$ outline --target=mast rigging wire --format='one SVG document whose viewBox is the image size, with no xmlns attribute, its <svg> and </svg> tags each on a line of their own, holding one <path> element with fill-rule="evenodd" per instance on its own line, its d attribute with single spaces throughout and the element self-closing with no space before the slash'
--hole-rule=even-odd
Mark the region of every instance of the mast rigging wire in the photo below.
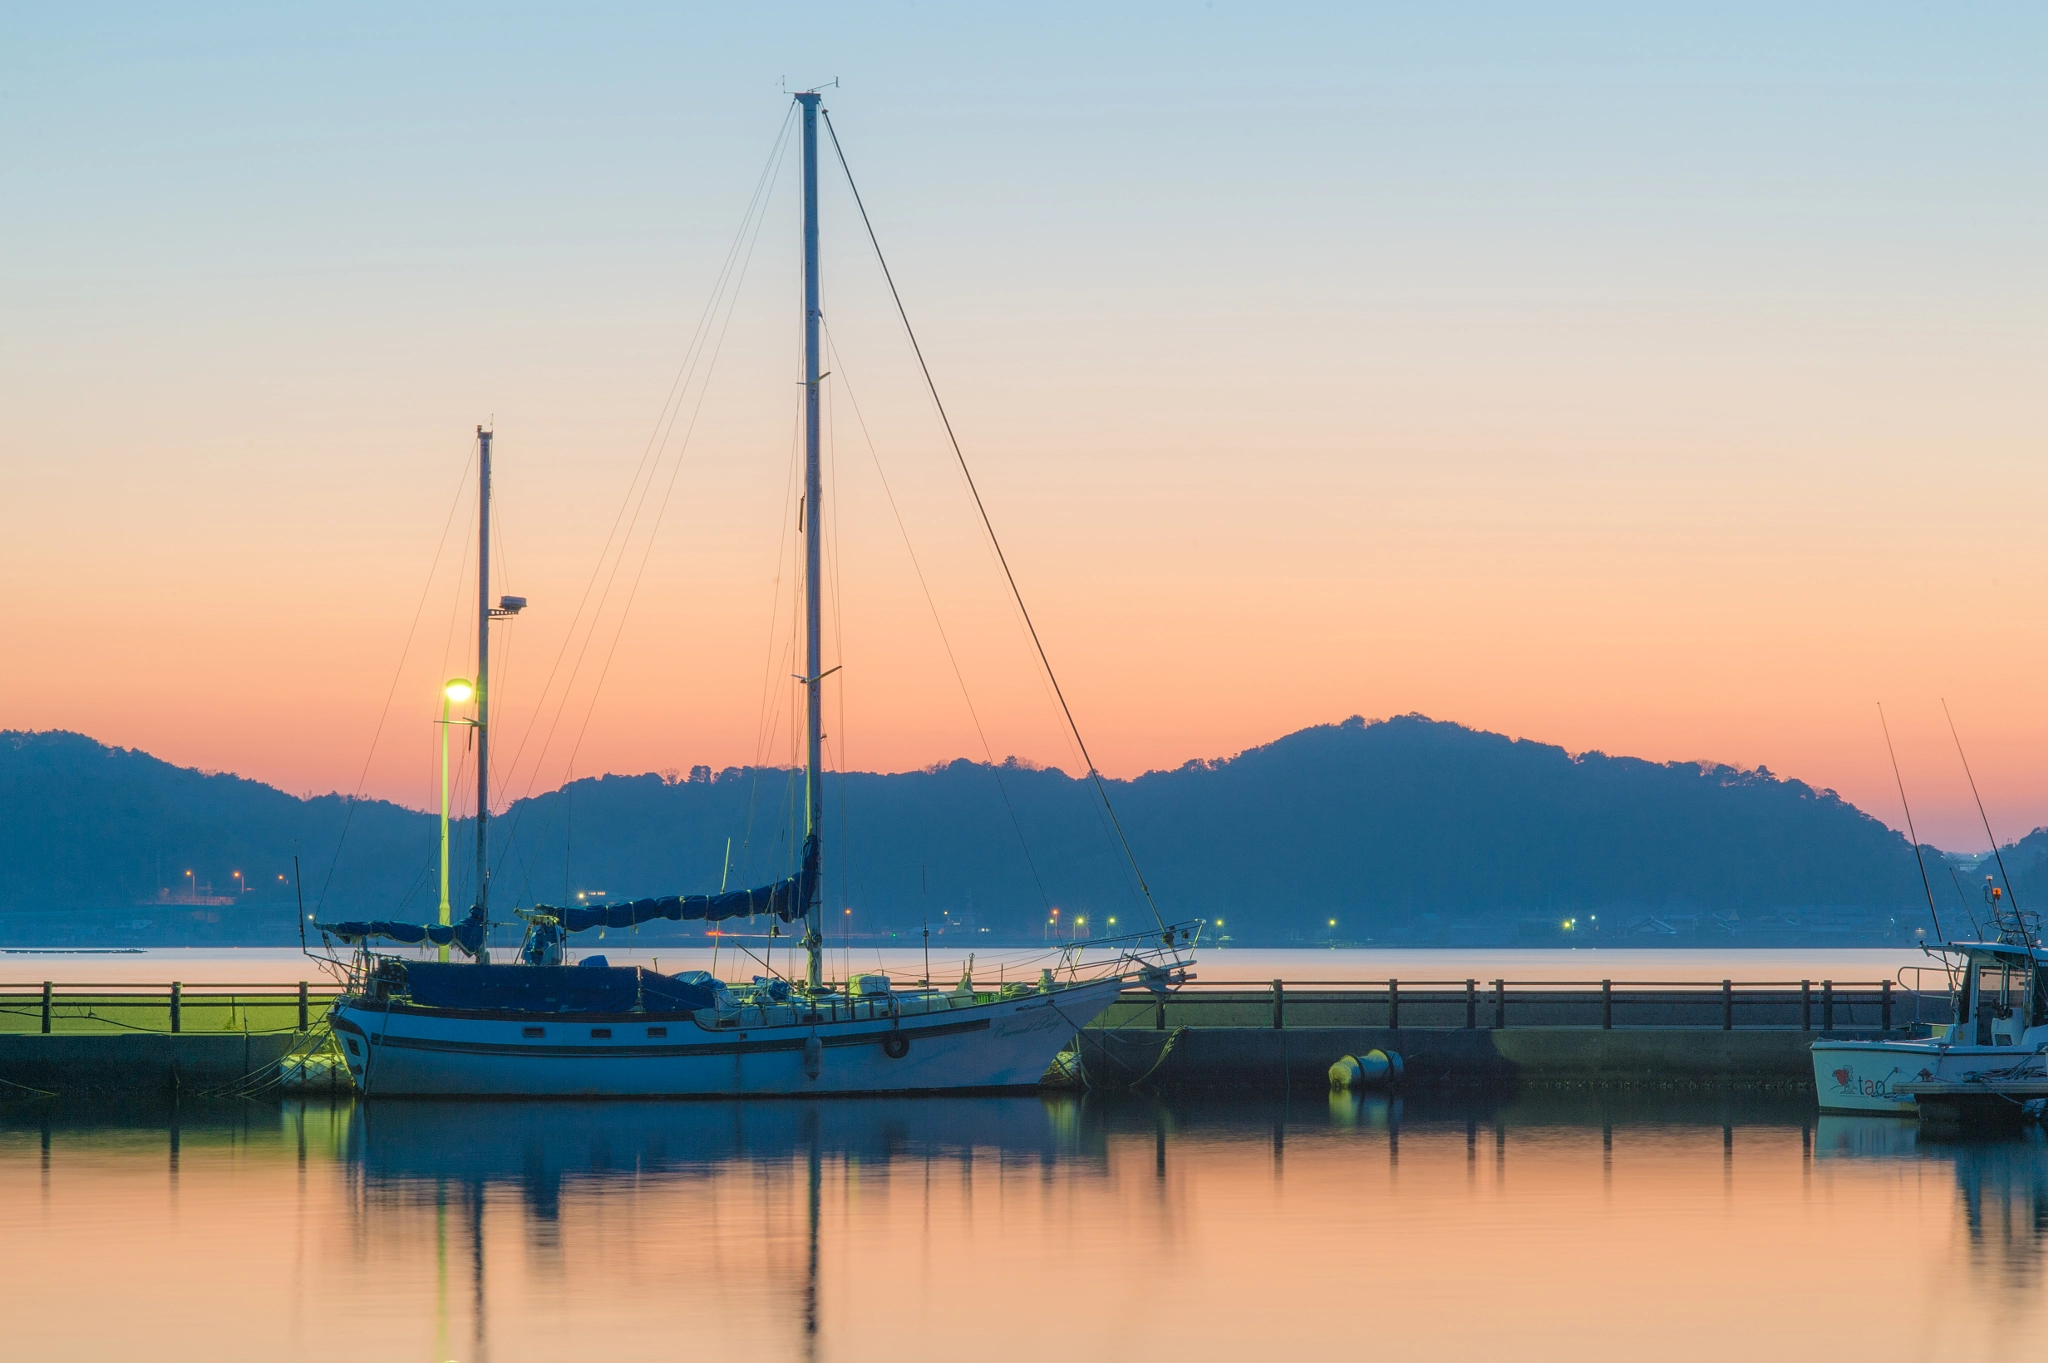
<svg viewBox="0 0 2048 1363">
<path fill-rule="evenodd" d="M 469 468 L 475 457 L 475 443 L 472 439 L 470 460 L 466 461 L 419 601 L 407 635 L 354 792 L 348 799 L 343 826 L 337 837 L 332 857 L 316 900 L 316 915 L 324 909 L 324 899 L 332 880 L 383 729 L 404 671 L 405 664 L 446 545 L 447 538 L 467 487 Z"/>
<path fill-rule="evenodd" d="M 837 350 L 828 325 L 823 328 L 827 345 L 833 358 L 834 373 L 848 393 L 850 403 L 920 587 L 984 751 L 989 770 L 996 784 L 1045 907 L 1050 910 L 1050 900 L 1017 816 L 961 668 L 889 482 L 851 386 L 847 366 Z"/>
<path fill-rule="evenodd" d="M 636 525 L 639 506 L 643 506 L 687 390 L 693 380 L 718 309 L 736 266 L 743 269 L 741 254 L 747 247 L 750 226 L 757 237 L 760 228 L 757 216 L 765 211 L 763 195 L 772 190 L 773 172 L 784 154 L 791 121 L 786 117 L 771 150 L 726 257 L 714 281 L 714 286 L 686 346 L 685 353 L 654 425 L 582 595 L 571 618 L 571 625 L 541 693 L 541 698 L 511 762 L 516 769 L 562 663 L 576 637 L 575 624 L 580 621 L 607 563 L 612 557 L 614 540 L 619 540 L 618 554 L 623 557 Z M 579 672 L 591 639 L 588 630 L 556 710 L 556 724 Z M 616 562 L 592 613 L 590 631 L 595 631 L 617 572 Z M 554 727 L 552 723 L 529 783 L 529 796 L 553 737 Z M 622 522 L 625 527 L 623 539 L 619 534 Z M 643 475 L 648 483 L 642 488 Z"/>
<path fill-rule="evenodd" d="M 1924 858 L 1914 825 L 1886 719 L 1880 702 L 1877 707 L 1901 799 L 1921 878 L 1938 939 L 1945 942 L 1924 862 Z"/>
<path fill-rule="evenodd" d="M 1104 783 L 1081 734 L 996 533 L 921 348 L 844 154 L 828 110 L 821 110 L 835 152 L 924 379 L 987 534 L 1064 717 L 1141 890 L 1158 926 L 1164 931 L 1166 924 L 1115 811 Z"/>
<path fill-rule="evenodd" d="M 674 461 L 618 621 L 568 756 L 566 768 L 572 770 L 587 732 L 651 556 L 652 548 L 669 504 L 714 371 L 765 219 L 767 201 L 772 195 L 774 172 L 786 149 L 791 120 L 786 118 L 768 159 L 726 261 L 693 337 L 690 350 L 663 406 L 663 410 L 614 523 L 614 534 L 629 504 L 633 510 L 582 643 L 529 778 L 527 793 L 529 798 L 568 703 L 575 682 L 599 626 L 601 614 L 629 550 L 628 545 L 656 481 L 661 454 L 683 413 L 684 394 L 698 364 L 705 361 L 705 347 L 709 345 L 709 360 Z M 580 615 L 605 561 L 603 551 L 576 613 Z M 537 840 L 544 842 L 559 801 L 552 801 Z M 721 298 L 725 303 L 725 315 L 713 337 L 712 330 Z M 558 668 L 574 634 L 573 624 L 554 665 Z M 529 868 L 514 899 L 515 904 L 524 896 L 530 874 Z M 513 843 L 521 819 L 515 817 L 513 827 L 504 842 Z M 501 847 L 497 860 L 501 865 L 507 852 Z M 644 486 L 641 482 L 641 468 L 648 469 Z M 652 468 L 647 464 L 650 453 L 655 458 Z M 608 534 L 606 549 L 607 553 L 613 538 Z M 549 687 L 543 686 L 543 699 Z M 541 707 L 536 706 L 535 721 Z M 638 486 L 637 501 L 633 491 Z"/>
</svg>

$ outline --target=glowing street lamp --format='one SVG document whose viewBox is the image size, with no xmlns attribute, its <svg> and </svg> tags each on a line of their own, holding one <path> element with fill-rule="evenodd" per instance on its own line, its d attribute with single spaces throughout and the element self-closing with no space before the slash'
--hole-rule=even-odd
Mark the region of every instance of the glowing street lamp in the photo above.
<svg viewBox="0 0 2048 1363">
<path fill-rule="evenodd" d="M 445 927 L 451 924 L 449 892 L 449 800 L 448 731 L 450 724 L 468 722 L 450 720 L 450 706 L 468 702 L 474 694 L 474 687 L 467 679 L 457 678 L 446 682 L 443 691 L 443 708 L 440 723 L 440 863 L 438 924 Z M 449 961 L 449 948 L 446 944 L 438 946 L 438 961 Z"/>
</svg>

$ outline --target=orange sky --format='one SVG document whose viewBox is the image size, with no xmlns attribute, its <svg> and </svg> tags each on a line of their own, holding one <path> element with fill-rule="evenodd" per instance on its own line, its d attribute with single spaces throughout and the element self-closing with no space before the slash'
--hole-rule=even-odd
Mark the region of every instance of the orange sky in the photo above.
<svg viewBox="0 0 2048 1363">
<path fill-rule="evenodd" d="M 849 75 L 831 105 L 993 514 L 1098 760 L 1116 775 L 1232 752 L 1307 724 L 1412 711 L 1585 750 L 1770 765 L 1900 822 L 1873 703 L 1887 702 L 1924 835 L 1956 849 L 1983 842 L 1938 706 L 1950 699 L 2001 836 L 2048 822 L 2042 631 L 2042 265 L 2023 224 L 2039 220 L 2041 93 L 2020 61 L 2039 19 L 1986 14 L 1931 30 L 1892 10 L 1856 36 L 1757 10 L 1745 26 L 1484 32 L 1374 14 L 1338 20 L 1326 53 L 1305 18 L 1110 23 L 1090 53 L 986 20 L 875 39 L 828 27 L 815 65 Z M 12 514 L 0 547 L 0 725 L 65 729 L 301 790 L 356 789 L 387 701 L 367 790 L 427 805 L 435 682 L 467 669 L 459 520 L 430 579 L 478 420 L 499 431 L 501 587 L 535 603 L 506 634 L 498 728 L 509 796 L 582 774 L 787 757 L 787 474 L 794 414 L 794 209 L 786 163 L 693 434 L 661 445 L 659 535 L 648 503 L 581 668 L 578 608 L 783 113 L 773 82 L 788 54 L 742 19 L 722 36 L 768 75 L 692 50 L 677 74 L 641 52 L 666 20 L 648 14 L 610 28 L 485 30 L 495 73 L 429 74 L 465 35 L 427 22 L 408 57 L 367 32 L 313 44 L 285 29 L 124 31 L 107 51 L 58 24 L 32 32 L 14 84 L 14 219 L 0 230 L 0 499 Z M 837 184 L 825 201 L 842 689 L 827 696 L 836 761 L 889 770 L 982 751 L 852 410 L 857 400 L 995 753 L 1074 766 Z M 1004 46 L 1053 62 L 1034 85 L 971 90 L 918 64 Z M 627 628 L 615 622 L 651 541 Z"/>
</svg>

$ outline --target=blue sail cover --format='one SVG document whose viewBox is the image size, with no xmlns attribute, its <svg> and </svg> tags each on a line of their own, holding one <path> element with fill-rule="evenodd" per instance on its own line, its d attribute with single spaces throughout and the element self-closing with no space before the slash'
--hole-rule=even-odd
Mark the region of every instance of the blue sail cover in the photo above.
<svg viewBox="0 0 2048 1363">
<path fill-rule="evenodd" d="M 787 923 L 805 915 L 818 890 L 819 850 L 815 836 L 805 841 L 801 873 L 763 887 L 720 894 L 646 898 L 615 904 L 556 907 L 539 903 L 534 911 L 558 917 L 564 930 L 572 932 L 599 927 L 629 927 L 656 920 L 713 922 L 767 914 Z M 319 930 L 352 945 L 376 936 L 408 944 L 454 945 L 474 957 L 483 947 L 486 926 L 480 907 L 475 907 L 461 924 L 442 926 L 380 920 L 317 924 Z"/>
<path fill-rule="evenodd" d="M 613 904 L 558 907 L 536 904 L 535 911 L 557 916 L 565 931 L 574 932 L 599 927 L 630 927 L 650 921 L 721 921 L 738 917 L 771 915 L 786 923 L 805 915 L 816 893 L 819 855 L 816 837 L 807 839 L 803 851 L 803 868 L 799 874 L 764 887 L 715 895 L 646 898 Z"/>
<path fill-rule="evenodd" d="M 421 924 L 387 920 L 353 920 L 336 923 L 320 923 L 315 925 L 321 932 L 352 945 L 373 937 L 380 937 L 407 944 L 430 943 L 437 946 L 454 945 L 470 956 L 476 956 L 484 945 L 487 928 L 481 906 L 473 906 L 466 919 L 453 925 Z"/>
</svg>

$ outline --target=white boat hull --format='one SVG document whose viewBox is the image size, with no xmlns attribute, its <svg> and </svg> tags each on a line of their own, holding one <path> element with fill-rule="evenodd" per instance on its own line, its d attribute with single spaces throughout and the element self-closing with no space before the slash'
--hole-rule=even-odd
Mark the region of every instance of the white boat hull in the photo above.
<svg viewBox="0 0 2048 1363">
<path fill-rule="evenodd" d="M 480 1014 L 392 1005 L 365 998 L 342 999 L 330 1015 L 352 1078 L 364 1096 L 455 1097 L 588 1097 L 791 1096 L 984 1090 L 1036 1086 L 1067 1041 L 1114 1000 L 1125 984 L 1113 978 L 918 1015 L 733 1029 L 702 1026 L 690 1014 Z"/>
<path fill-rule="evenodd" d="M 2030 1047 L 2010 1046 L 1955 1045 L 1935 1040 L 1823 1041 L 1812 1045 L 1817 1099 L 1822 1112 L 1917 1116 L 1913 1097 L 1896 1092 L 1896 1085 L 1912 1082 L 1981 1083 L 1997 1078 L 2048 1078 L 2048 1057 Z"/>
</svg>

